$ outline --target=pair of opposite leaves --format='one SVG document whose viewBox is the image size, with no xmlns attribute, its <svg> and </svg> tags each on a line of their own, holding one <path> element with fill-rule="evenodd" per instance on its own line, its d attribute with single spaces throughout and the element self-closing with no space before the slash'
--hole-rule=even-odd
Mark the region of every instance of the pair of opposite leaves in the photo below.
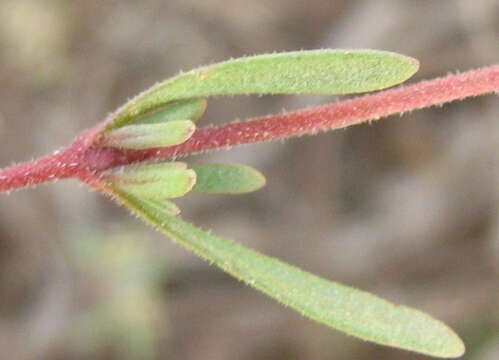
<svg viewBox="0 0 499 360">
<path fill-rule="evenodd" d="M 417 310 L 392 304 L 368 293 L 326 280 L 264 255 L 203 231 L 176 217 L 179 208 L 165 199 L 182 196 L 191 190 L 213 193 L 241 193 L 251 191 L 263 186 L 264 178 L 259 172 L 243 165 L 222 164 L 189 166 L 178 161 L 126 166 L 104 173 L 104 191 L 165 234 L 230 274 L 312 319 L 365 340 L 440 357 L 456 357 L 464 354 L 464 345 L 457 335 L 443 323 Z M 204 111 L 206 97 L 216 95 L 316 93 L 321 94 L 342 94 L 372 91 L 395 85 L 407 79 L 417 71 L 418 63 L 414 59 L 388 52 L 365 50 L 321 50 L 267 55 L 237 59 L 187 72 L 157 85 L 136 97 L 115 112 L 107 122 L 100 140 L 100 146 L 140 149 L 177 145 L 189 139 L 195 128 L 194 124 Z"/>
<path fill-rule="evenodd" d="M 265 178 L 260 172 L 248 166 L 237 164 L 204 164 L 188 165 L 184 162 L 162 162 L 122 167 L 111 171 L 106 177 L 114 186 L 124 191 L 155 202 L 159 205 L 164 206 L 170 213 L 175 215 L 181 212 L 175 204 L 164 199 L 177 198 L 183 196 L 190 191 L 200 192 L 212 194 L 241 194 L 257 190 L 265 184 Z M 202 115 L 206 108 L 206 99 L 190 99 L 170 105 L 163 109 L 134 121 L 132 125 L 127 125 L 105 132 L 99 145 L 132 149 L 145 149 L 178 145 L 189 139 L 195 131 L 195 123 Z"/>
</svg>

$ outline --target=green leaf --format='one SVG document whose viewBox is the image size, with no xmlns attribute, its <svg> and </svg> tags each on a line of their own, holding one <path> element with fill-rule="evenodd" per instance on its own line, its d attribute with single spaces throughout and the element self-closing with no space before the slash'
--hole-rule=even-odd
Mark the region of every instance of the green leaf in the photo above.
<svg viewBox="0 0 499 360">
<path fill-rule="evenodd" d="M 241 58 L 199 68 L 182 74 L 158 84 L 134 98 L 122 107 L 113 116 L 108 128 L 118 127 L 144 114 L 175 101 L 219 95 L 268 94 L 297 94 L 301 93 L 332 94 L 340 94 L 357 93 L 377 90 L 401 83 L 414 74 L 418 68 L 418 63 L 415 59 L 390 52 L 370 50 L 315 50 L 263 55 Z"/>
<path fill-rule="evenodd" d="M 424 313 L 407 307 L 395 305 L 368 293 L 337 283 L 326 280 L 287 264 L 211 234 L 207 233 L 156 207 L 152 207 L 136 196 L 121 192 L 114 195 L 127 207 L 173 239 L 237 278 L 314 320 L 365 340 L 439 357 L 449 358 L 461 356 L 464 352 L 464 345 L 458 336 L 446 325 Z"/>
<path fill-rule="evenodd" d="M 146 116 L 133 122 L 133 124 L 149 124 L 160 123 L 182 119 L 187 119 L 195 122 L 202 116 L 206 109 L 207 101 L 204 99 L 191 99 L 172 104 L 163 109 Z"/>
<path fill-rule="evenodd" d="M 184 195 L 191 190 L 196 180 L 196 174 L 193 170 L 187 169 L 187 164 L 180 162 L 171 162 L 167 163 L 159 163 L 135 165 L 126 166 L 118 169 L 114 169 L 108 172 L 104 175 L 114 189 L 131 193 L 137 196 L 153 199 L 173 198 L 180 197 Z"/>
<path fill-rule="evenodd" d="M 189 167 L 195 171 L 197 176 L 196 183 L 192 190 L 193 191 L 212 194 L 240 194 L 255 191 L 265 185 L 265 177 L 258 171 L 248 166 L 237 164 L 211 164 L 195 165 L 189 164 Z"/>
<path fill-rule="evenodd" d="M 177 215 L 181 212 L 177 205 L 174 203 L 170 201 L 162 199 L 146 199 L 144 198 L 140 200 L 142 201 L 148 205 L 149 207 L 158 209 L 156 210 L 158 211 L 162 211 L 166 212 L 171 215 Z"/>
<path fill-rule="evenodd" d="M 189 120 L 177 120 L 164 123 L 160 123 L 133 125 L 124 126 L 104 133 L 100 145 L 123 148 L 136 149 L 146 149 L 150 148 L 171 146 L 183 143 L 192 136 L 196 128 L 194 123 Z"/>
</svg>

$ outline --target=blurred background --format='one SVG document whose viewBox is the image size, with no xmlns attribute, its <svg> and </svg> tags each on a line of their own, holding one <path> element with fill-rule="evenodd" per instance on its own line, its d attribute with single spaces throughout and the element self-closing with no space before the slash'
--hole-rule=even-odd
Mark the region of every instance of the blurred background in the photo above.
<svg viewBox="0 0 499 360">
<path fill-rule="evenodd" d="M 445 321 L 463 337 L 468 349 L 465 359 L 499 359 L 499 132 L 497 96 L 486 96 L 320 135 L 281 142 L 254 145 L 197 156 L 193 160 L 211 162 L 239 162 L 256 167 L 266 175 L 268 183 L 261 191 L 242 196 L 189 195 L 180 202 L 184 218 L 216 233 L 330 279 L 362 288 L 395 302 L 419 308 Z M 1 0 L 0 5 L 0 161 L 2 167 L 50 153 L 70 143 L 74 137 L 140 91 L 183 70 L 239 56 L 278 51 L 323 48 L 373 48 L 399 52 L 420 59 L 421 70 L 409 83 L 495 63 L 499 58 L 499 4 L 496 0 L 418 1 L 304 1 L 130 1 Z M 71 180 L 0 196 L 0 359 L 295 359 L 427 359 L 423 356 L 358 341 L 306 319 L 226 275 L 163 237 L 102 196 Z M 213 98 L 200 124 L 220 123 L 336 101 L 329 95 Z"/>
</svg>

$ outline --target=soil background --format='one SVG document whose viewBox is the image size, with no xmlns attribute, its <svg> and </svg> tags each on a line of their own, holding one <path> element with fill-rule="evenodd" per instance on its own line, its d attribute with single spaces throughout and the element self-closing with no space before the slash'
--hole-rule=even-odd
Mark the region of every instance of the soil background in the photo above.
<svg viewBox="0 0 499 360">
<path fill-rule="evenodd" d="M 469 350 L 464 359 L 499 359 L 499 129 L 497 96 L 490 95 L 328 133 L 280 142 L 254 145 L 192 157 L 195 162 L 238 162 L 254 166 L 267 176 L 267 186 L 260 191 L 244 196 L 190 195 L 178 202 L 184 218 L 206 229 L 330 279 L 365 289 L 392 301 L 422 309 L 452 326 L 463 338 Z M 499 2 L 492 0 L 426 1 L 393 0 L 371 1 L 222 1 L 121 1 L 1 0 L 0 9 L 0 167 L 47 154 L 70 143 L 74 137 L 140 91 L 183 70 L 244 55 L 315 48 L 372 48 L 399 52 L 420 59 L 421 69 L 408 83 L 496 63 L 499 58 Z M 0 197 L 0 359 L 248 359 L 301 360 L 324 359 L 427 359 L 423 356 L 362 342 L 308 320 L 228 276 L 153 231 L 113 203 L 70 179 Z M 336 101 L 332 96 L 257 96 L 211 99 L 200 124 L 220 123 Z"/>
</svg>

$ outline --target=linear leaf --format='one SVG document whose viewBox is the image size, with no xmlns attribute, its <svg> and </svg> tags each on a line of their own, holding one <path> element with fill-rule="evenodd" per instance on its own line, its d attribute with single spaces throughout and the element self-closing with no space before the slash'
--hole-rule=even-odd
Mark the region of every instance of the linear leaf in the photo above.
<svg viewBox="0 0 499 360">
<path fill-rule="evenodd" d="M 204 99 L 190 99 L 169 105 L 165 108 L 144 117 L 133 122 L 133 124 L 150 124 L 161 123 L 183 119 L 187 119 L 195 122 L 202 116 L 206 109 L 207 101 Z"/>
<path fill-rule="evenodd" d="M 191 137 L 195 130 L 196 126 L 191 120 L 177 120 L 164 123 L 141 124 L 137 125 L 134 124 L 125 126 L 105 132 L 99 145 L 114 147 L 134 149 L 146 149 L 150 148 L 171 146 L 181 144 Z"/>
<path fill-rule="evenodd" d="M 270 94 L 296 94 L 305 93 L 328 94 L 340 94 L 357 93 L 377 90 L 395 85 L 404 81 L 414 74 L 418 68 L 418 63 L 415 59 L 390 52 L 370 50 L 315 50 L 263 55 L 241 58 L 203 67 L 184 73 L 158 84 L 134 98 L 117 111 L 108 128 L 118 127 L 148 112 L 175 101 L 219 95 Z"/>
<path fill-rule="evenodd" d="M 115 190 L 119 190 L 127 192 L 150 199 L 160 199 L 181 197 L 191 190 L 196 180 L 196 174 L 192 169 L 187 169 L 187 164 L 180 162 L 170 162 L 168 163 L 159 163 L 135 165 L 131 165 L 109 171 L 105 176 Z"/>
<path fill-rule="evenodd" d="M 368 293 L 321 278 L 280 261 L 203 231 L 155 207 L 150 206 L 138 197 L 121 192 L 114 195 L 127 207 L 153 225 L 160 231 L 237 278 L 314 320 L 359 338 L 381 344 L 400 348 L 438 357 L 448 358 L 457 357 L 464 353 L 464 345 L 458 336 L 446 325 L 424 313 L 407 307 L 395 305 Z"/>
<path fill-rule="evenodd" d="M 174 203 L 170 201 L 162 199 L 148 199 L 144 198 L 140 200 L 142 201 L 149 206 L 153 208 L 155 208 L 159 211 L 163 211 L 166 212 L 171 215 L 177 215 L 181 212 L 177 205 Z"/>
<path fill-rule="evenodd" d="M 209 164 L 197 165 L 189 164 L 189 167 L 195 171 L 197 176 L 196 183 L 192 190 L 193 191 L 212 194 L 240 194 L 255 191 L 265 185 L 265 177 L 258 171 L 248 166 L 237 164 Z"/>
</svg>

